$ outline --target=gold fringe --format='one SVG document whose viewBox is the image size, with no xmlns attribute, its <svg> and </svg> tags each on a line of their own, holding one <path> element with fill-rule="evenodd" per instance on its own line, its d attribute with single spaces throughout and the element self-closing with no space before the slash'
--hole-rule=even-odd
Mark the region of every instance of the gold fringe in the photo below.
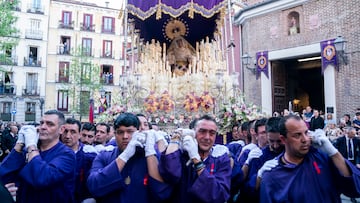
<svg viewBox="0 0 360 203">
<path fill-rule="evenodd" d="M 194 11 L 193 0 L 191 0 L 191 3 L 189 11 L 188 17 L 192 19 L 194 18 Z"/>
<path fill-rule="evenodd" d="M 159 0 L 158 6 L 156 14 L 156 20 L 157 20 L 161 19 L 162 15 L 161 2 L 161 0 Z"/>
</svg>

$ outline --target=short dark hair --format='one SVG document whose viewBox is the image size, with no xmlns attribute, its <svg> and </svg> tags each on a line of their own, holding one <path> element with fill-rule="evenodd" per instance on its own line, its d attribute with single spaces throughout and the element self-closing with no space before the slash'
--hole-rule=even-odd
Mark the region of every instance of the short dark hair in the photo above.
<svg viewBox="0 0 360 203">
<path fill-rule="evenodd" d="M 96 131 L 95 125 L 89 122 L 84 122 L 86 123 L 83 123 L 81 130 L 81 131 L 84 130 L 92 131 Z"/>
<path fill-rule="evenodd" d="M 249 122 L 247 120 L 245 123 L 244 121 L 241 125 L 241 131 L 247 131 L 249 126 Z"/>
<path fill-rule="evenodd" d="M 140 122 L 139 118 L 135 115 L 131 113 L 126 112 L 119 115 L 114 122 L 114 129 L 117 129 L 121 126 L 129 127 L 132 126 L 136 127 L 136 129 L 139 129 L 140 123 Z"/>
<path fill-rule="evenodd" d="M 271 117 L 267 120 L 266 125 L 266 132 L 277 133 L 279 133 L 279 122 L 281 118 L 279 117 Z"/>
<path fill-rule="evenodd" d="M 104 122 L 99 122 L 101 123 L 97 123 L 96 126 L 96 127 L 99 126 L 106 126 L 106 130 L 108 134 L 110 132 L 110 128 L 109 124 L 108 124 Z"/>
<path fill-rule="evenodd" d="M 194 129 L 195 126 L 197 121 L 199 120 L 195 118 L 195 119 L 192 120 L 189 125 L 189 129 Z"/>
<path fill-rule="evenodd" d="M 65 124 L 65 117 L 63 113 L 57 110 L 49 110 L 45 112 L 44 115 L 56 115 L 58 116 L 59 124 L 60 126 L 64 124 Z"/>
<path fill-rule="evenodd" d="M 267 119 L 266 118 L 262 118 L 258 120 L 255 122 L 255 128 L 254 129 L 257 134 L 258 132 L 258 127 L 263 126 L 265 126 L 267 121 Z"/>
<path fill-rule="evenodd" d="M 78 126 L 78 130 L 80 133 L 81 126 L 81 122 L 80 121 L 73 118 L 67 118 L 65 122 L 65 124 L 75 124 Z"/>
<path fill-rule="evenodd" d="M 356 114 L 356 116 L 360 116 L 360 112 L 356 112 L 355 116 Z"/>
<path fill-rule="evenodd" d="M 280 119 L 278 128 L 279 128 L 280 135 L 284 135 L 282 136 L 287 137 L 287 131 L 288 133 L 286 126 L 286 122 L 290 119 L 294 119 L 299 121 L 303 119 L 302 118 L 296 115 L 290 114 L 292 115 L 285 116 Z"/>
<path fill-rule="evenodd" d="M 214 122 L 216 125 L 217 127 L 217 123 L 216 120 L 212 117 L 208 115 L 204 115 L 198 119 L 197 120 L 195 123 L 194 128 L 196 128 L 199 122 L 203 120 L 210 121 Z"/>
</svg>

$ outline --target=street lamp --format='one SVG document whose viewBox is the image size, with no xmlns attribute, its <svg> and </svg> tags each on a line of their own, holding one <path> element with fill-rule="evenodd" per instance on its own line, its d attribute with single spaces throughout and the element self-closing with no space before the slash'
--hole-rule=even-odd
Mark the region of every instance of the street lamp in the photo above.
<svg viewBox="0 0 360 203">
<path fill-rule="evenodd" d="M 339 36 L 334 40 L 334 44 L 336 52 L 336 53 L 341 62 L 343 62 L 346 66 L 348 63 L 348 58 L 347 58 L 345 50 L 347 41 L 341 36 Z"/>
<path fill-rule="evenodd" d="M 249 70 L 255 75 L 256 73 L 256 68 L 250 68 L 251 62 L 251 58 L 253 58 L 249 55 L 247 54 L 249 53 L 245 53 L 241 58 L 242 58 L 242 63 L 244 67 L 245 65 L 245 68 Z"/>
</svg>

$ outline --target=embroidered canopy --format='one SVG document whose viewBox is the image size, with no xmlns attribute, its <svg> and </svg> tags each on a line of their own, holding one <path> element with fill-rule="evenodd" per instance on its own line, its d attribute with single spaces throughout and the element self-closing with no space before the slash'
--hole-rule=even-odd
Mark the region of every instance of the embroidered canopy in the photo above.
<svg viewBox="0 0 360 203">
<path fill-rule="evenodd" d="M 133 19 L 135 24 L 136 29 L 140 30 L 140 37 L 146 41 L 150 41 L 153 39 L 163 42 L 169 43 L 170 39 L 166 32 L 169 27 L 166 27 L 171 20 L 176 19 L 181 23 L 180 27 L 184 27 L 186 28 L 184 37 L 192 44 L 194 45 L 196 41 L 200 41 L 206 37 L 212 39 L 216 28 L 216 21 L 219 17 L 219 15 L 226 5 L 226 0 L 128 0 L 127 8 L 129 15 L 129 19 Z"/>
</svg>

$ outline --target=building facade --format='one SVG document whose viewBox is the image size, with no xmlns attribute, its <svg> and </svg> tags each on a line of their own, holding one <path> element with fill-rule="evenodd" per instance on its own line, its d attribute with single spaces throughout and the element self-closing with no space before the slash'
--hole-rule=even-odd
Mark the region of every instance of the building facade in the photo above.
<svg viewBox="0 0 360 203">
<path fill-rule="evenodd" d="M 247 99 L 253 101 L 261 106 L 263 110 L 269 114 L 288 108 L 300 113 L 307 105 L 327 113 L 333 113 L 338 119 L 345 114 L 353 116 L 359 107 L 360 91 L 359 80 L 360 70 L 358 66 L 360 54 L 359 42 L 360 38 L 360 29 L 357 25 L 360 19 L 359 15 L 355 15 L 360 11 L 357 0 L 347 0 L 343 1 L 327 0 L 322 1 L 312 0 L 273 0 L 269 1 L 246 1 L 247 7 L 237 13 L 234 18 L 234 23 L 240 27 L 241 43 L 241 56 L 252 56 L 251 64 L 242 65 L 243 84 L 242 88 Z M 336 52 L 338 65 L 323 65 L 321 57 L 321 42 L 329 42 L 337 37 L 341 36 L 347 41 L 344 53 Z M 256 54 L 267 52 L 268 62 L 267 72 L 261 71 L 258 78 L 248 69 L 253 69 L 261 62 L 256 60 Z"/>
<path fill-rule="evenodd" d="M 48 27 L 49 1 L 35 0 L 22 0 L 14 9 L 14 14 L 18 19 L 15 26 L 19 29 L 18 38 L 18 44 L 10 49 L 6 50 L 1 50 L 3 56 L 0 60 L 1 66 L 4 71 L 0 73 L 0 120 L 5 121 L 32 122 L 40 119 L 43 109 L 44 100 L 45 94 L 46 60 L 48 37 Z"/>
<path fill-rule="evenodd" d="M 47 56 L 48 60 L 47 66 L 46 83 L 46 98 L 45 109 L 56 109 L 62 111 L 68 116 L 74 116 L 79 119 L 88 121 L 89 101 L 92 98 L 95 102 L 95 113 L 99 106 L 109 106 L 113 96 L 119 92 L 119 85 L 120 75 L 124 70 L 123 66 L 124 52 L 122 48 L 124 41 L 122 25 L 119 19 L 119 10 L 110 8 L 106 6 L 102 7 L 95 4 L 76 1 L 60 0 L 54 0 L 50 2 L 49 35 L 49 40 Z M 91 64 L 99 67 L 99 71 L 93 74 L 93 69 L 85 67 L 81 67 L 81 79 L 86 75 L 90 74 L 91 81 L 100 83 L 101 88 L 92 88 L 86 84 L 78 86 L 78 81 L 71 76 L 68 69 L 77 64 L 74 64 L 74 58 L 80 49 L 82 57 L 86 57 Z M 99 89 L 102 88 L 104 92 L 100 95 Z"/>
</svg>

